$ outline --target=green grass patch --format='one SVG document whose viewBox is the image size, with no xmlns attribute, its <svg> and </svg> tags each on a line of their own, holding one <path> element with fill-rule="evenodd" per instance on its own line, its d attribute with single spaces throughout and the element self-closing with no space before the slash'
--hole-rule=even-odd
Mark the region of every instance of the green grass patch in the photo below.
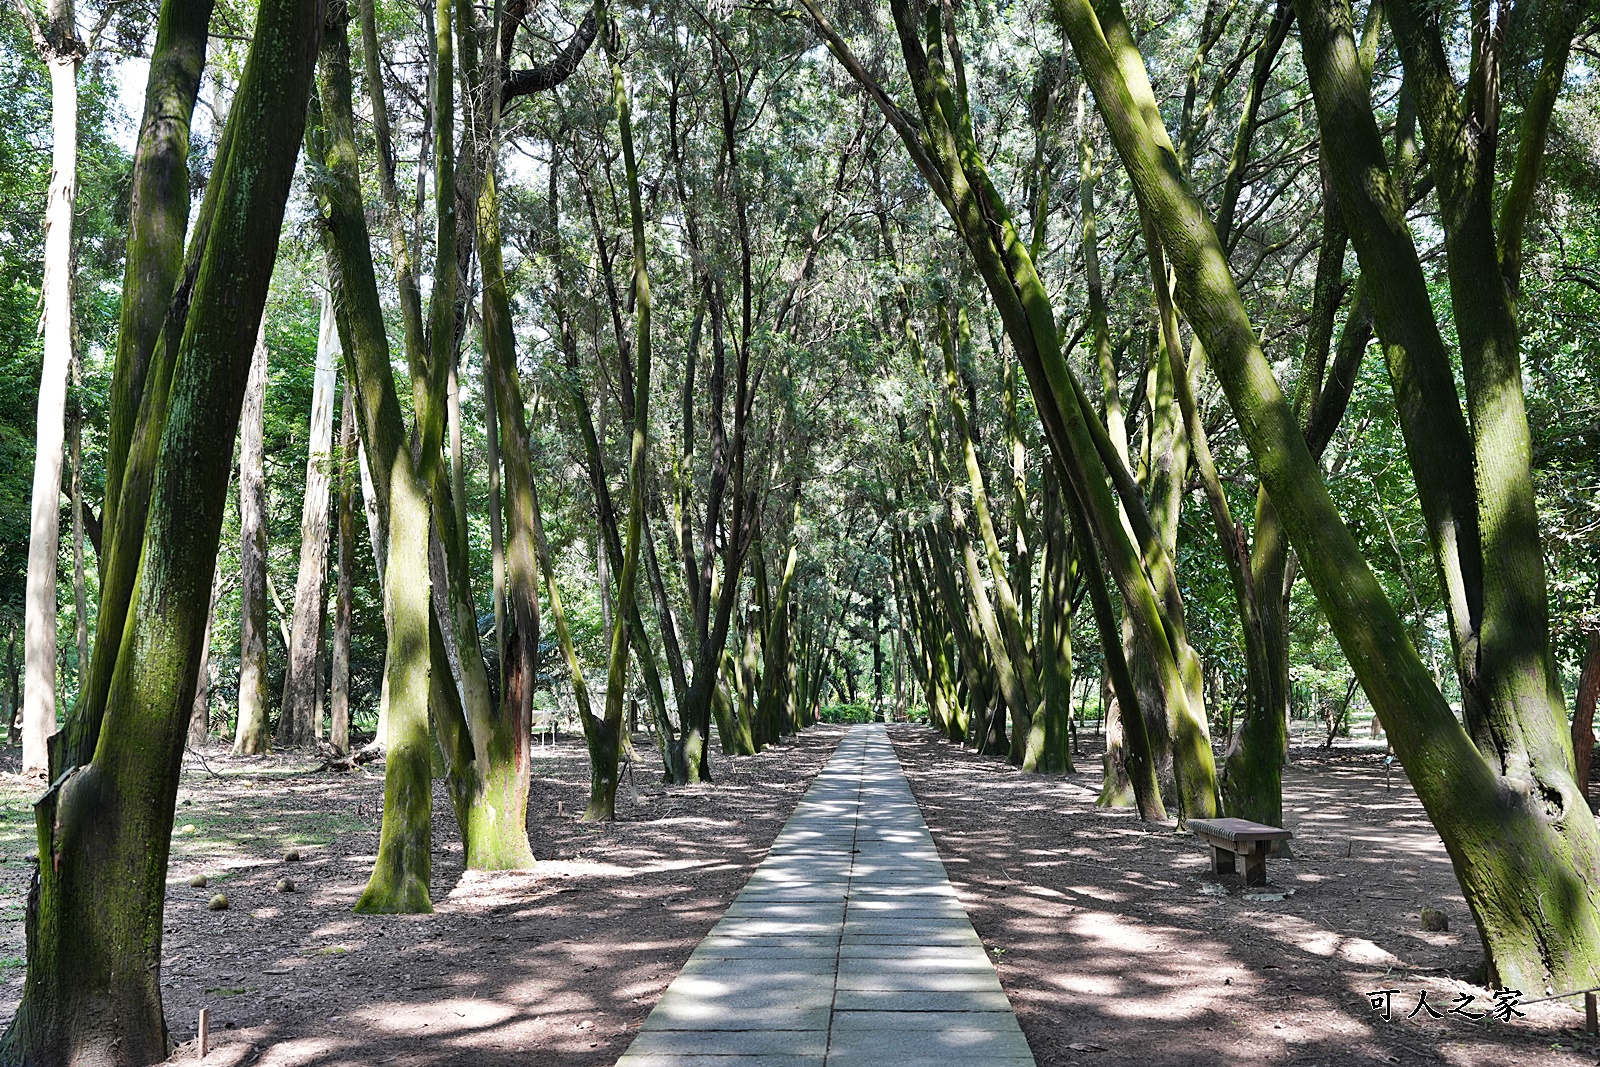
<svg viewBox="0 0 1600 1067">
<path fill-rule="evenodd" d="M 0 853 L 12 854 L 32 851 L 37 841 L 36 827 L 33 808 L 34 793 L 10 782 L 0 783 Z M 19 855 L 11 857 L 20 859 Z"/>
</svg>

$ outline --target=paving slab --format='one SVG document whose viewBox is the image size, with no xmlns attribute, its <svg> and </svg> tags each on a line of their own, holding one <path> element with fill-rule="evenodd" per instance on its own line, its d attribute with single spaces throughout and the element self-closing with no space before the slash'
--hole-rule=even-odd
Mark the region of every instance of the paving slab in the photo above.
<svg viewBox="0 0 1600 1067">
<path fill-rule="evenodd" d="M 984 1067 L 1036 1067 L 989 957 L 958 900 L 882 725 L 855 726 L 805 794 L 764 861 L 661 998 L 617 1067 L 940 1067 L 953 1062 L 983 1063 Z"/>
</svg>

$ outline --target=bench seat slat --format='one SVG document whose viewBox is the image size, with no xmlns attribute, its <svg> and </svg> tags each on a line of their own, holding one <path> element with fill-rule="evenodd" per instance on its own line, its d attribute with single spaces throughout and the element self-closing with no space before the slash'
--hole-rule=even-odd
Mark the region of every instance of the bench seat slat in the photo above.
<svg viewBox="0 0 1600 1067">
<path fill-rule="evenodd" d="M 1223 818 L 1203 820 L 1191 820 L 1186 824 L 1190 830 L 1199 836 L 1232 842 L 1269 841 L 1289 840 L 1294 836 L 1290 830 L 1235 818 Z"/>
</svg>

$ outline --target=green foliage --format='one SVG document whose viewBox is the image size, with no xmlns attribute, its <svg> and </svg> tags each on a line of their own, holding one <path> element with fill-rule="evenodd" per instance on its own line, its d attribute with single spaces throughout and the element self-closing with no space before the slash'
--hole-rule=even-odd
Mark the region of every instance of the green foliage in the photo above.
<svg viewBox="0 0 1600 1067">
<path fill-rule="evenodd" d="M 43 345 L 37 331 L 44 236 L 43 218 L 51 164 L 50 80 L 20 19 L 8 10 L 0 20 L 0 67 L 9 72 L 0 85 L 0 621 L 21 619 L 34 456 L 35 412 Z M 125 120 L 116 102 L 116 71 L 97 57 L 84 66 L 79 77 L 79 165 L 76 222 L 75 325 L 80 366 L 68 403 L 84 418 L 84 496 L 97 514 L 103 491 L 103 441 L 110 355 L 117 318 L 126 223 L 130 159 L 115 138 L 116 127 Z M 70 563 L 61 569 L 68 583 L 62 627 L 71 633 Z M 76 677 L 75 648 L 66 640 L 60 646 L 69 677 Z M 70 552 L 70 539 L 62 538 L 63 552 Z M 67 521 L 66 497 L 62 501 L 63 521 Z"/>
<path fill-rule="evenodd" d="M 829 704 L 822 707 L 819 714 L 821 721 L 832 724 L 852 724 L 869 723 L 874 721 L 874 712 L 868 703 L 859 700 L 854 702 Z"/>
</svg>

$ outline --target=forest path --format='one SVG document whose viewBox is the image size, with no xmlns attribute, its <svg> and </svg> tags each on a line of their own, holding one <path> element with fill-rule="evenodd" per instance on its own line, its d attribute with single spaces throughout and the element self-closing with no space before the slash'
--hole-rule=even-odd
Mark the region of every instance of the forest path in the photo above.
<svg viewBox="0 0 1600 1067">
<path fill-rule="evenodd" d="M 618 1067 L 931 1067 L 959 1058 L 993 1067 L 1033 1067 L 1034 1061 L 991 962 L 957 898 L 882 724 L 855 726 L 808 790 L 750 880 L 660 999 Z"/>
</svg>

